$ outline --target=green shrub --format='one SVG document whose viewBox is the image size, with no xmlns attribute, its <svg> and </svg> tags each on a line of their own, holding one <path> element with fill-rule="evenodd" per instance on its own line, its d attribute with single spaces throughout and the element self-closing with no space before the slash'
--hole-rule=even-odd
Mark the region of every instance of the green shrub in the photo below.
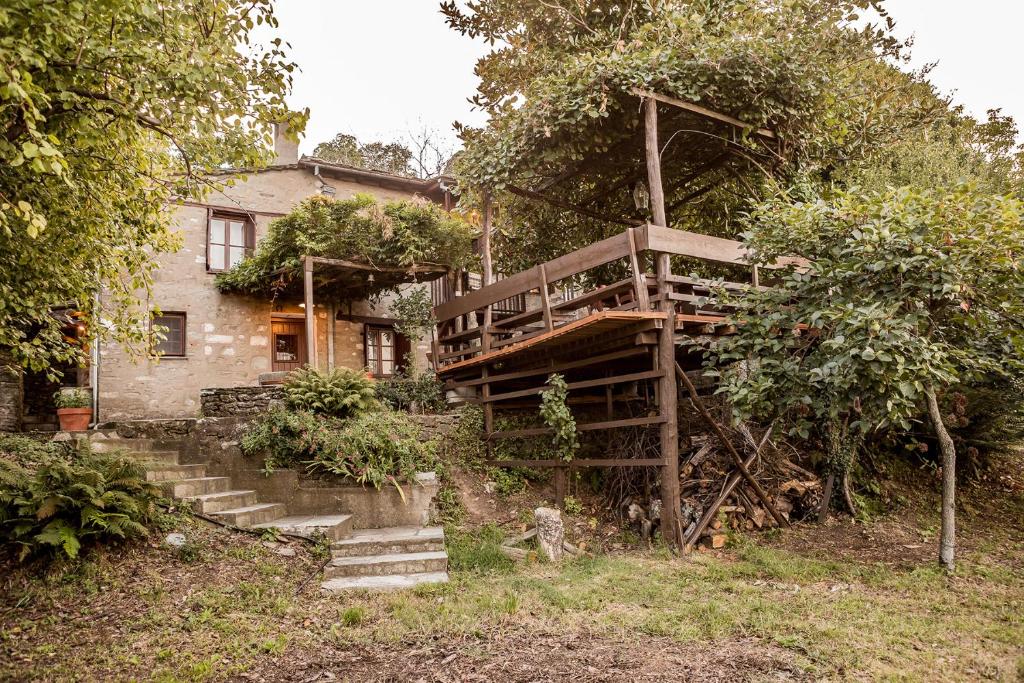
<svg viewBox="0 0 1024 683">
<path fill-rule="evenodd" d="M 577 434 L 576 422 L 572 413 L 567 404 L 567 384 L 563 376 L 559 374 L 551 374 L 546 383 L 550 387 L 541 393 L 542 401 L 540 408 L 540 414 L 545 424 L 553 430 L 551 444 L 556 455 L 561 459 L 567 461 L 572 460 L 580 446 Z"/>
<path fill-rule="evenodd" d="M 416 472 L 431 467 L 434 461 L 433 443 L 423 440 L 420 428 L 403 413 L 388 411 L 367 412 L 347 420 L 340 420 L 317 416 L 307 412 L 293 412 L 281 410 L 272 412 L 251 425 L 240 444 L 246 455 L 266 454 L 265 466 L 269 469 L 285 466 L 294 467 L 302 465 L 312 473 L 335 475 L 361 484 L 370 484 L 379 489 L 383 485 L 411 481 Z"/>
<path fill-rule="evenodd" d="M 420 428 L 403 413 L 390 411 L 379 411 L 364 414 L 339 424 L 336 428 L 325 430 L 326 441 L 317 448 L 310 470 L 332 474 L 364 484 L 368 483 L 379 489 L 384 484 L 412 481 L 416 472 L 434 466 L 434 444 L 424 440 Z"/>
<path fill-rule="evenodd" d="M 347 417 L 357 415 L 374 407 L 376 394 L 373 381 L 362 372 L 339 367 L 326 373 L 311 366 L 307 366 L 290 374 L 284 385 L 285 398 L 288 406 L 295 410 L 337 417 Z"/>
<path fill-rule="evenodd" d="M 0 542 L 18 547 L 21 560 L 33 554 L 62 553 L 74 559 L 82 546 L 89 543 L 104 543 L 145 536 L 147 524 L 154 519 L 160 490 L 146 480 L 144 468 L 136 459 L 120 454 L 77 453 L 70 449 L 55 445 L 38 443 L 23 437 L 0 437 Z"/>
<path fill-rule="evenodd" d="M 436 413 L 445 410 L 446 402 L 443 384 L 432 371 L 418 372 L 402 369 L 397 372 L 391 377 L 376 382 L 376 395 L 385 404 L 393 409 L 410 411 L 415 405 L 421 413 Z M 407 362 L 405 367 L 410 367 L 411 363 Z"/>
</svg>

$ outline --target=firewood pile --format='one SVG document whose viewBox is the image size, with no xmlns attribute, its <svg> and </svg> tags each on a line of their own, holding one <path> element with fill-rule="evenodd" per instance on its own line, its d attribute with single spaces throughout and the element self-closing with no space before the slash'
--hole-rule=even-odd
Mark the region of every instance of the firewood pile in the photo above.
<svg viewBox="0 0 1024 683">
<path fill-rule="evenodd" d="M 773 513 L 750 484 L 741 475 L 720 439 L 713 435 L 692 435 L 690 451 L 681 455 L 680 485 L 681 499 L 679 520 L 688 550 L 696 546 L 720 548 L 725 545 L 730 531 L 758 531 L 780 526 Z M 748 431 L 741 435 L 750 475 L 757 481 L 774 511 L 784 522 L 799 521 L 816 514 L 821 504 L 822 484 L 817 475 L 797 465 L 767 444 L 767 438 L 759 444 Z M 647 540 L 660 523 L 662 502 L 659 498 L 635 495 L 625 498 L 621 503 L 622 515 Z"/>
<path fill-rule="evenodd" d="M 769 509 L 747 482 L 740 478 L 730 491 L 724 490 L 736 470 L 716 438 L 710 436 L 694 437 L 694 448 L 688 457 L 684 456 L 680 472 L 681 504 L 680 519 L 688 545 L 701 544 L 715 549 L 724 546 L 729 531 L 758 531 L 778 526 Z M 798 521 L 816 513 L 821 503 L 822 483 L 815 474 L 793 463 L 771 448 L 765 448 L 749 470 L 768 495 L 770 503 L 786 521 Z M 712 515 L 704 528 L 694 535 L 702 519 L 708 514 Z M 711 511 L 717 502 L 717 511 Z"/>
</svg>

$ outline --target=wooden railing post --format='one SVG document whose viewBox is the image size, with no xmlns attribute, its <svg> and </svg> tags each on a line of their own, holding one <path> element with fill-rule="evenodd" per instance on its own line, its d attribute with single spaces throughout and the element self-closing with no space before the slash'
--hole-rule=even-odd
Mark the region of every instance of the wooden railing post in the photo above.
<svg viewBox="0 0 1024 683">
<path fill-rule="evenodd" d="M 627 228 L 630 253 L 630 263 L 634 284 L 635 296 L 638 310 L 643 311 L 649 310 L 650 305 L 647 285 L 646 274 L 641 266 L 636 244 L 635 228 Z"/>
<path fill-rule="evenodd" d="M 661 523 L 662 536 L 668 542 L 681 547 L 683 540 L 678 519 L 680 504 L 678 441 L 677 386 L 675 374 L 675 315 L 674 304 L 668 296 L 671 288 L 668 278 L 671 274 L 671 255 L 660 251 L 656 256 L 656 270 L 659 298 L 658 309 L 668 314 L 659 335 L 658 356 L 658 368 L 661 372 L 658 395 L 659 411 L 663 420 L 660 432 L 663 462 L 661 481 L 662 508 Z M 657 101 L 649 97 L 644 101 L 646 160 L 653 218 L 657 225 L 667 227 L 664 192 L 662 183 L 660 151 L 658 139 Z"/>
<path fill-rule="evenodd" d="M 541 285 L 541 300 L 543 312 L 543 320 L 545 329 L 549 331 L 553 329 L 553 321 L 550 302 L 549 289 L 549 285 L 544 264 L 538 266 Z"/>
</svg>

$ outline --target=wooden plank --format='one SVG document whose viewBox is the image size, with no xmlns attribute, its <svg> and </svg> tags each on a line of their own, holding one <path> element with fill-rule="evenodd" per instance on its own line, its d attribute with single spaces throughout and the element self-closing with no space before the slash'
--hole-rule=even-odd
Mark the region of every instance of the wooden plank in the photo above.
<svg viewBox="0 0 1024 683">
<path fill-rule="evenodd" d="M 596 313 L 546 332 L 520 344 L 514 344 L 499 350 L 441 368 L 441 374 L 446 374 L 460 368 L 481 363 L 490 363 L 509 355 L 544 342 L 558 338 L 605 321 L 618 322 L 625 324 L 646 320 L 664 320 L 665 314 L 656 312 L 615 312 L 606 311 Z"/>
<path fill-rule="evenodd" d="M 567 383 L 567 389 L 571 390 L 588 388 L 658 378 L 663 374 L 659 371 L 644 371 L 646 372 L 633 373 L 571 383 Z M 492 395 L 481 402 L 495 402 L 539 394 L 544 391 L 544 386 Z"/>
<path fill-rule="evenodd" d="M 717 262 L 750 266 L 751 262 L 747 248 L 742 242 L 651 224 L 646 227 L 647 246 L 649 250 L 693 257 Z M 799 267 L 805 266 L 810 262 L 798 257 L 782 257 L 772 264 L 763 267 L 774 269 L 795 265 Z"/>
<path fill-rule="evenodd" d="M 550 365 L 548 366 L 491 376 L 489 380 L 476 379 L 459 382 L 449 380 L 445 385 L 448 389 L 466 388 L 478 386 L 488 381 L 495 383 L 520 379 L 543 374 L 550 374 L 552 370 Z M 566 370 L 605 363 L 646 354 L 646 349 L 628 349 L 583 359 L 562 364 L 559 369 Z"/>
<path fill-rule="evenodd" d="M 590 459 L 584 458 L 569 461 L 574 467 L 629 467 L 660 466 L 663 461 L 659 458 L 635 459 L 623 458 Z M 510 459 L 504 460 L 492 459 L 486 461 L 486 465 L 498 467 L 535 467 L 539 468 L 558 467 L 566 467 L 567 461 L 550 459 L 544 460 Z"/>
<path fill-rule="evenodd" d="M 722 122 L 751 131 L 762 137 L 773 140 L 777 137 L 774 132 L 767 128 L 758 127 L 742 120 L 704 107 L 669 96 L 657 94 L 650 91 L 638 88 L 634 88 L 630 91 L 635 95 L 652 100 L 658 101 Z"/>
<path fill-rule="evenodd" d="M 633 418 L 590 423 L 577 424 L 577 431 L 581 432 L 620 428 L 624 427 L 660 424 L 665 419 L 661 416 Z M 544 435 L 552 433 L 552 428 L 533 428 L 531 429 L 497 431 L 489 433 L 489 438 L 494 439 L 519 438 Z"/>
</svg>

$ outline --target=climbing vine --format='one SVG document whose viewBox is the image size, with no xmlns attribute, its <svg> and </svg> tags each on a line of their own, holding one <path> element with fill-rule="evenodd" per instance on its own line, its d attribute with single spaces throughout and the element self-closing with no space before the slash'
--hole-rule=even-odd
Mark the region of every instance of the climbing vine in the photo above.
<svg viewBox="0 0 1024 683">
<path fill-rule="evenodd" d="M 255 252 L 229 271 L 217 276 L 216 285 L 222 291 L 272 296 L 284 292 L 298 292 L 302 282 L 302 258 L 307 255 L 349 261 L 364 265 L 389 268 L 434 265 L 440 267 L 465 267 L 472 263 L 471 244 L 474 232 L 470 225 L 427 200 L 414 200 L 378 203 L 371 195 L 360 194 L 348 199 L 339 200 L 316 195 L 303 201 L 289 214 L 273 222 L 267 237 L 261 240 Z M 369 297 L 394 288 L 394 284 L 368 278 L 357 291 L 350 281 L 329 276 L 317 283 L 317 292 L 339 301 L 350 300 L 355 293 Z"/>
<path fill-rule="evenodd" d="M 551 374 L 546 383 L 550 388 L 546 389 L 541 395 L 540 415 L 547 426 L 553 429 L 552 443 L 557 456 L 564 461 L 571 461 L 580 446 L 575 419 L 567 404 L 567 385 L 563 376 L 559 374 Z"/>
<path fill-rule="evenodd" d="M 433 304 L 429 291 L 424 287 L 416 287 L 400 293 L 396 296 L 391 306 L 392 313 L 397 320 L 395 324 L 395 330 L 409 339 L 420 339 L 434 325 Z"/>
</svg>

